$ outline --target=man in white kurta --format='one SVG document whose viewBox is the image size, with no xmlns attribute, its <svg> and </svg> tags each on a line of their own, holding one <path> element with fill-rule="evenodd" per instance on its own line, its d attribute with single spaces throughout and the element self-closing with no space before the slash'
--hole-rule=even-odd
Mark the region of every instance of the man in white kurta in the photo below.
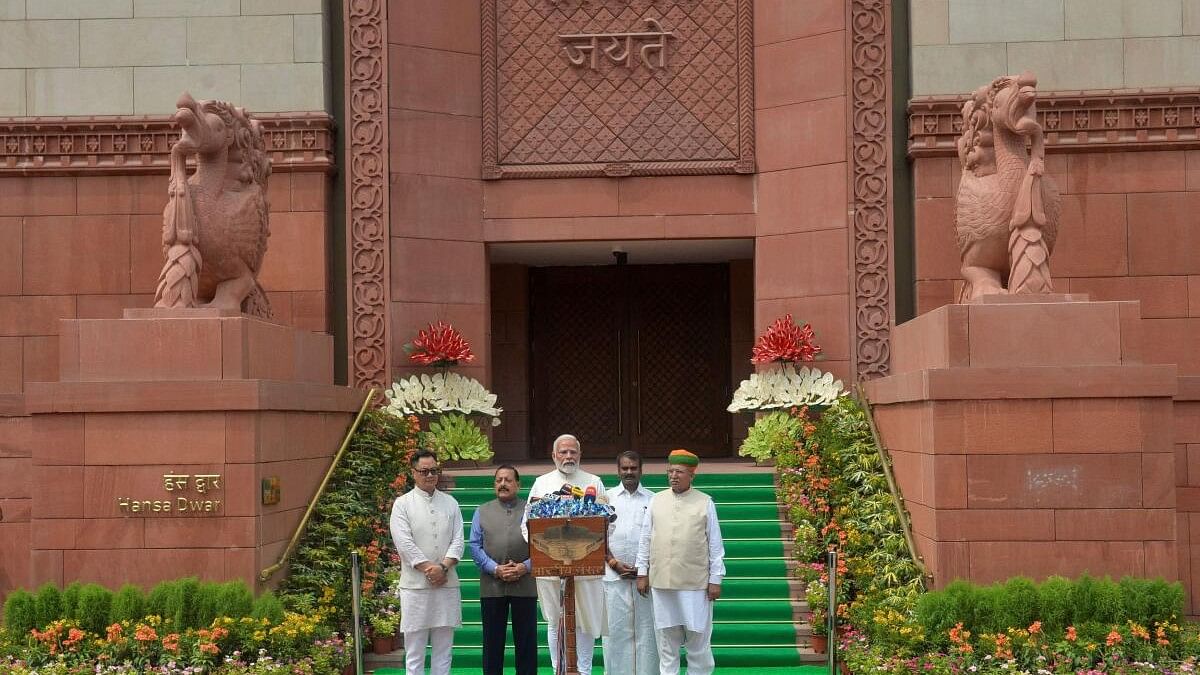
<svg viewBox="0 0 1200 675">
<path fill-rule="evenodd" d="M 580 675 L 591 675 L 595 638 L 607 633 L 604 610 L 604 594 L 601 577 L 575 577 L 576 637 L 577 668 Z M 601 478 L 579 468 L 581 453 L 579 441 L 573 436 L 565 434 L 556 438 L 552 446 L 552 456 L 556 469 L 538 477 L 531 488 L 527 504 L 532 504 L 535 499 L 557 491 L 565 484 L 583 488 L 594 487 L 598 496 L 607 494 Z M 559 622 L 561 618 L 563 590 L 561 577 L 538 577 L 536 581 L 542 614 L 547 623 L 548 642 L 553 668 L 557 672 L 560 647 Z M 523 524 L 523 533 L 528 541 L 528 530 Z"/>
<path fill-rule="evenodd" d="M 720 597 L 722 579 L 725 574 L 723 543 L 714 503 L 709 496 L 691 488 L 699 458 L 686 450 L 673 450 L 668 457 L 668 482 L 671 489 L 659 492 L 652 498 L 642 530 L 637 559 L 637 588 L 643 594 L 649 592 L 652 599 L 661 674 L 678 675 L 680 666 L 680 648 L 686 649 L 689 675 L 710 675 L 715 667 L 711 646 L 713 602 Z"/>
<path fill-rule="evenodd" d="M 394 501 L 390 521 L 391 536 L 401 558 L 400 596 L 401 614 L 400 628 L 405 640 L 406 671 L 408 675 L 424 675 L 426 645 L 432 646 L 430 675 L 448 675 L 451 664 L 451 652 L 454 629 L 461 625 L 461 593 L 455 568 L 464 551 L 464 523 L 457 500 L 436 488 L 440 473 L 435 454 L 422 448 L 412 457 L 414 489 Z"/>
<path fill-rule="evenodd" d="M 642 527 L 653 493 L 641 485 L 642 459 L 636 451 L 625 451 L 618 456 L 617 467 L 621 485 L 609 491 L 609 503 L 614 507 L 617 518 L 609 527 L 609 554 L 604 581 L 608 634 L 603 641 L 606 672 L 625 675 L 659 675 L 658 656 L 651 599 L 636 592 L 636 562 Z"/>
</svg>

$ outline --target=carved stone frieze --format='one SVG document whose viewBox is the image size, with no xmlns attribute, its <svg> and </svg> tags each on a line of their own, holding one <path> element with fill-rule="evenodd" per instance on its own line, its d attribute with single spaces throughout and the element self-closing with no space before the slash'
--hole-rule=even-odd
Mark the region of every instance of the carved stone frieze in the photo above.
<svg viewBox="0 0 1200 675">
<path fill-rule="evenodd" d="M 127 117 L 0 118 L 0 175 L 71 175 L 101 173 L 139 174 L 170 173 L 170 148 L 179 137 L 180 129 L 171 116 Z M 256 114 L 254 118 L 261 123 L 267 151 L 275 172 L 324 170 L 330 172 L 333 168 L 333 119 L 324 112 Z"/>
<path fill-rule="evenodd" d="M 1045 133 L 1047 151 L 1122 149 L 1200 149 L 1200 89 L 1173 89 L 1160 91 L 1122 90 L 1040 93 L 1037 104 L 1037 117 Z M 922 97 L 909 102 L 909 128 L 908 151 L 912 158 L 956 156 L 955 142 L 961 132 L 961 109 L 968 96 L 958 97 Z"/>
<path fill-rule="evenodd" d="M 387 71 L 386 0 L 345 0 L 345 62 L 347 83 L 346 116 L 348 127 L 346 141 L 346 201 L 348 241 L 347 248 L 349 275 L 349 378 L 351 386 L 383 388 L 390 385 L 388 320 L 389 266 L 388 137 L 386 75 Z"/>
<path fill-rule="evenodd" d="M 867 379 L 887 375 L 889 371 L 891 329 L 894 319 L 892 280 L 891 157 L 890 138 L 891 108 L 890 55 L 890 22 L 891 0 L 851 0 L 849 9 L 851 72 L 850 120 L 851 138 L 851 171 L 853 210 L 851 227 L 855 305 L 853 358 L 857 377 Z"/>
<path fill-rule="evenodd" d="M 610 176 L 729 173 L 754 172 L 752 0 L 483 0 L 483 177 Z"/>
</svg>

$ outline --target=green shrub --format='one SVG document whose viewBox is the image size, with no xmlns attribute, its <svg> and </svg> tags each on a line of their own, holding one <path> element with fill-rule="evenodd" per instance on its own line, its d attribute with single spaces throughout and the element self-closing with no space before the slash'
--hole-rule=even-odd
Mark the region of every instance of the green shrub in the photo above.
<svg viewBox="0 0 1200 675">
<path fill-rule="evenodd" d="M 969 587 L 964 581 L 954 581 L 939 593 L 927 593 L 920 596 L 916 605 L 916 614 L 920 622 L 926 629 L 931 641 L 936 645 L 943 646 L 948 642 L 947 631 L 964 619 L 958 612 L 960 587 L 964 586 Z"/>
<path fill-rule="evenodd" d="M 145 607 L 145 598 L 140 588 L 132 584 L 124 584 L 113 598 L 109 617 L 110 623 L 118 623 L 122 621 L 139 621 L 146 616 Z"/>
<path fill-rule="evenodd" d="M 1038 589 L 1031 579 L 1024 577 L 1015 577 L 1008 580 L 1004 585 L 1002 591 L 997 594 L 996 600 L 998 611 L 996 618 L 997 624 L 993 627 L 998 630 L 1009 627 L 1026 627 L 1040 618 L 1039 597 Z"/>
<path fill-rule="evenodd" d="M 1120 587 L 1109 579 L 1105 579 L 1096 583 L 1094 590 L 1095 602 L 1092 615 L 1084 618 L 1088 620 L 1106 624 L 1122 622 L 1126 619 L 1122 594 Z"/>
<path fill-rule="evenodd" d="M 99 584 L 86 584 L 79 593 L 78 620 L 82 629 L 103 635 L 109 623 L 109 619 L 113 598 L 113 593 Z"/>
<path fill-rule="evenodd" d="M 775 411 L 761 417 L 749 428 L 747 436 L 739 449 L 739 455 L 749 457 L 760 463 L 770 460 L 783 450 L 790 448 L 801 438 L 803 422 L 786 411 Z"/>
<path fill-rule="evenodd" d="M 198 584 L 193 601 L 193 619 L 197 628 L 211 625 L 213 619 L 220 615 L 221 605 L 220 606 L 222 584 L 202 582 Z"/>
<path fill-rule="evenodd" d="M 1038 589 L 1039 595 L 1040 619 L 1043 623 L 1045 632 L 1049 634 L 1061 634 L 1066 627 L 1073 624 L 1072 585 L 1070 581 L 1062 577 L 1055 576 L 1047 579 Z"/>
<path fill-rule="evenodd" d="M 265 618 L 269 620 L 273 623 L 278 623 L 282 621 L 284 616 L 285 610 L 281 601 L 272 592 L 267 592 L 257 598 L 254 603 L 251 616 L 257 619 L 261 619 Z"/>
<path fill-rule="evenodd" d="M 161 581 L 154 586 L 146 597 L 144 605 L 144 610 L 147 615 L 155 615 L 164 618 L 174 614 L 172 609 L 177 585 L 175 580 Z"/>
<path fill-rule="evenodd" d="M 250 616 L 253 610 L 254 600 L 253 594 L 244 581 L 231 581 L 220 586 L 219 597 L 219 615 L 237 618 Z"/>
<path fill-rule="evenodd" d="M 39 629 L 44 627 L 51 623 L 64 617 L 63 608 L 62 593 L 54 583 L 46 583 L 39 588 L 36 593 L 36 624 Z"/>
<path fill-rule="evenodd" d="M 80 594 L 84 585 L 82 582 L 74 581 L 66 586 L 62 591 L 63 605 L 63 617 L 78 621 L 79 601 Z"/>
<path fill-rule="evenodd" d="M 1074 615 L 1073 623 L 1082 623 L 1089 618 L 1095 616 L 1097 599 L 1096 589 L 1099 582 L 1088 574 L 1084 573 L 1074 582 L 1071 594 L 1071 599 Z"/>
<path fill-rule="evenodd" d="M 14 635 L 27 635 L 31 629 L 38 628 L 37 619 L 37 602 L 34 594 L 22 589 L 16 589 L 9 594 L 4 606 L 4 625 L 9 632 Z"/>
<path fill-rule="evenodd" d="M 179 629 L 196 628 L 208 625 L 200 621 L 200 611 L 198 594 L 200 589 L 200 581 L 196 578 L 190 577 L 177 581 L 176 594 L 176 603 L 173 607 L 174 611 L 170 616 L 174 617 L 175 624 Z"/>
</svg>

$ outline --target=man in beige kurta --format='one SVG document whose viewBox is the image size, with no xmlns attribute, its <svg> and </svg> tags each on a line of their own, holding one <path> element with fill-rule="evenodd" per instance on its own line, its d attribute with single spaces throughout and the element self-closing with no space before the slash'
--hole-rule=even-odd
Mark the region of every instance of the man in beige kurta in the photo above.
<svg viewBox="0 0 1200 675">
<path fill-rule="evenodd" d="M 711 646 L 713 603 L 720 596 L 722 579 L 725 574 L 723 542 L 714 503 L 708 495 L 691 488 L 699 458 L 686 450 L 673 450 L 668 457 L 668 482 L 671 489 L 657 492 L 651 500 L 643 525 L 637 560 L 637 588 L 641 594 L 651 593 L 661 675 L 678 675 L 680 666 L 680 648 L 687 650 L 688 675 L 710 675 L 715 667 Z"/>
</svg>

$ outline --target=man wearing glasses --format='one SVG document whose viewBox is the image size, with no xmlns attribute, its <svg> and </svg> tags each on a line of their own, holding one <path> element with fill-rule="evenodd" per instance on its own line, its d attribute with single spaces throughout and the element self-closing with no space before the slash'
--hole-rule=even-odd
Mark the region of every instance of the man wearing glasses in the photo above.
<svg viewBox="0 0 1200 675">
<path fill-rule="evenodd" d="M 454 629 L 461 625 L 461 593 L 455 568 L 464 551 L 464 523 L 457 500 L 437 489 L 440 471 L 435 453 L 421 448 L 411 458 L 415 488 L 395 500 L 390 517 L 391 536 L 402 560 L 400 584 L 401 626 L 405 643 L 407 675 L 424 675 L 426 644 L 432 647 L 430 675 L 449 675 L 451 663 L 451 652 Z"/>
</svg>

